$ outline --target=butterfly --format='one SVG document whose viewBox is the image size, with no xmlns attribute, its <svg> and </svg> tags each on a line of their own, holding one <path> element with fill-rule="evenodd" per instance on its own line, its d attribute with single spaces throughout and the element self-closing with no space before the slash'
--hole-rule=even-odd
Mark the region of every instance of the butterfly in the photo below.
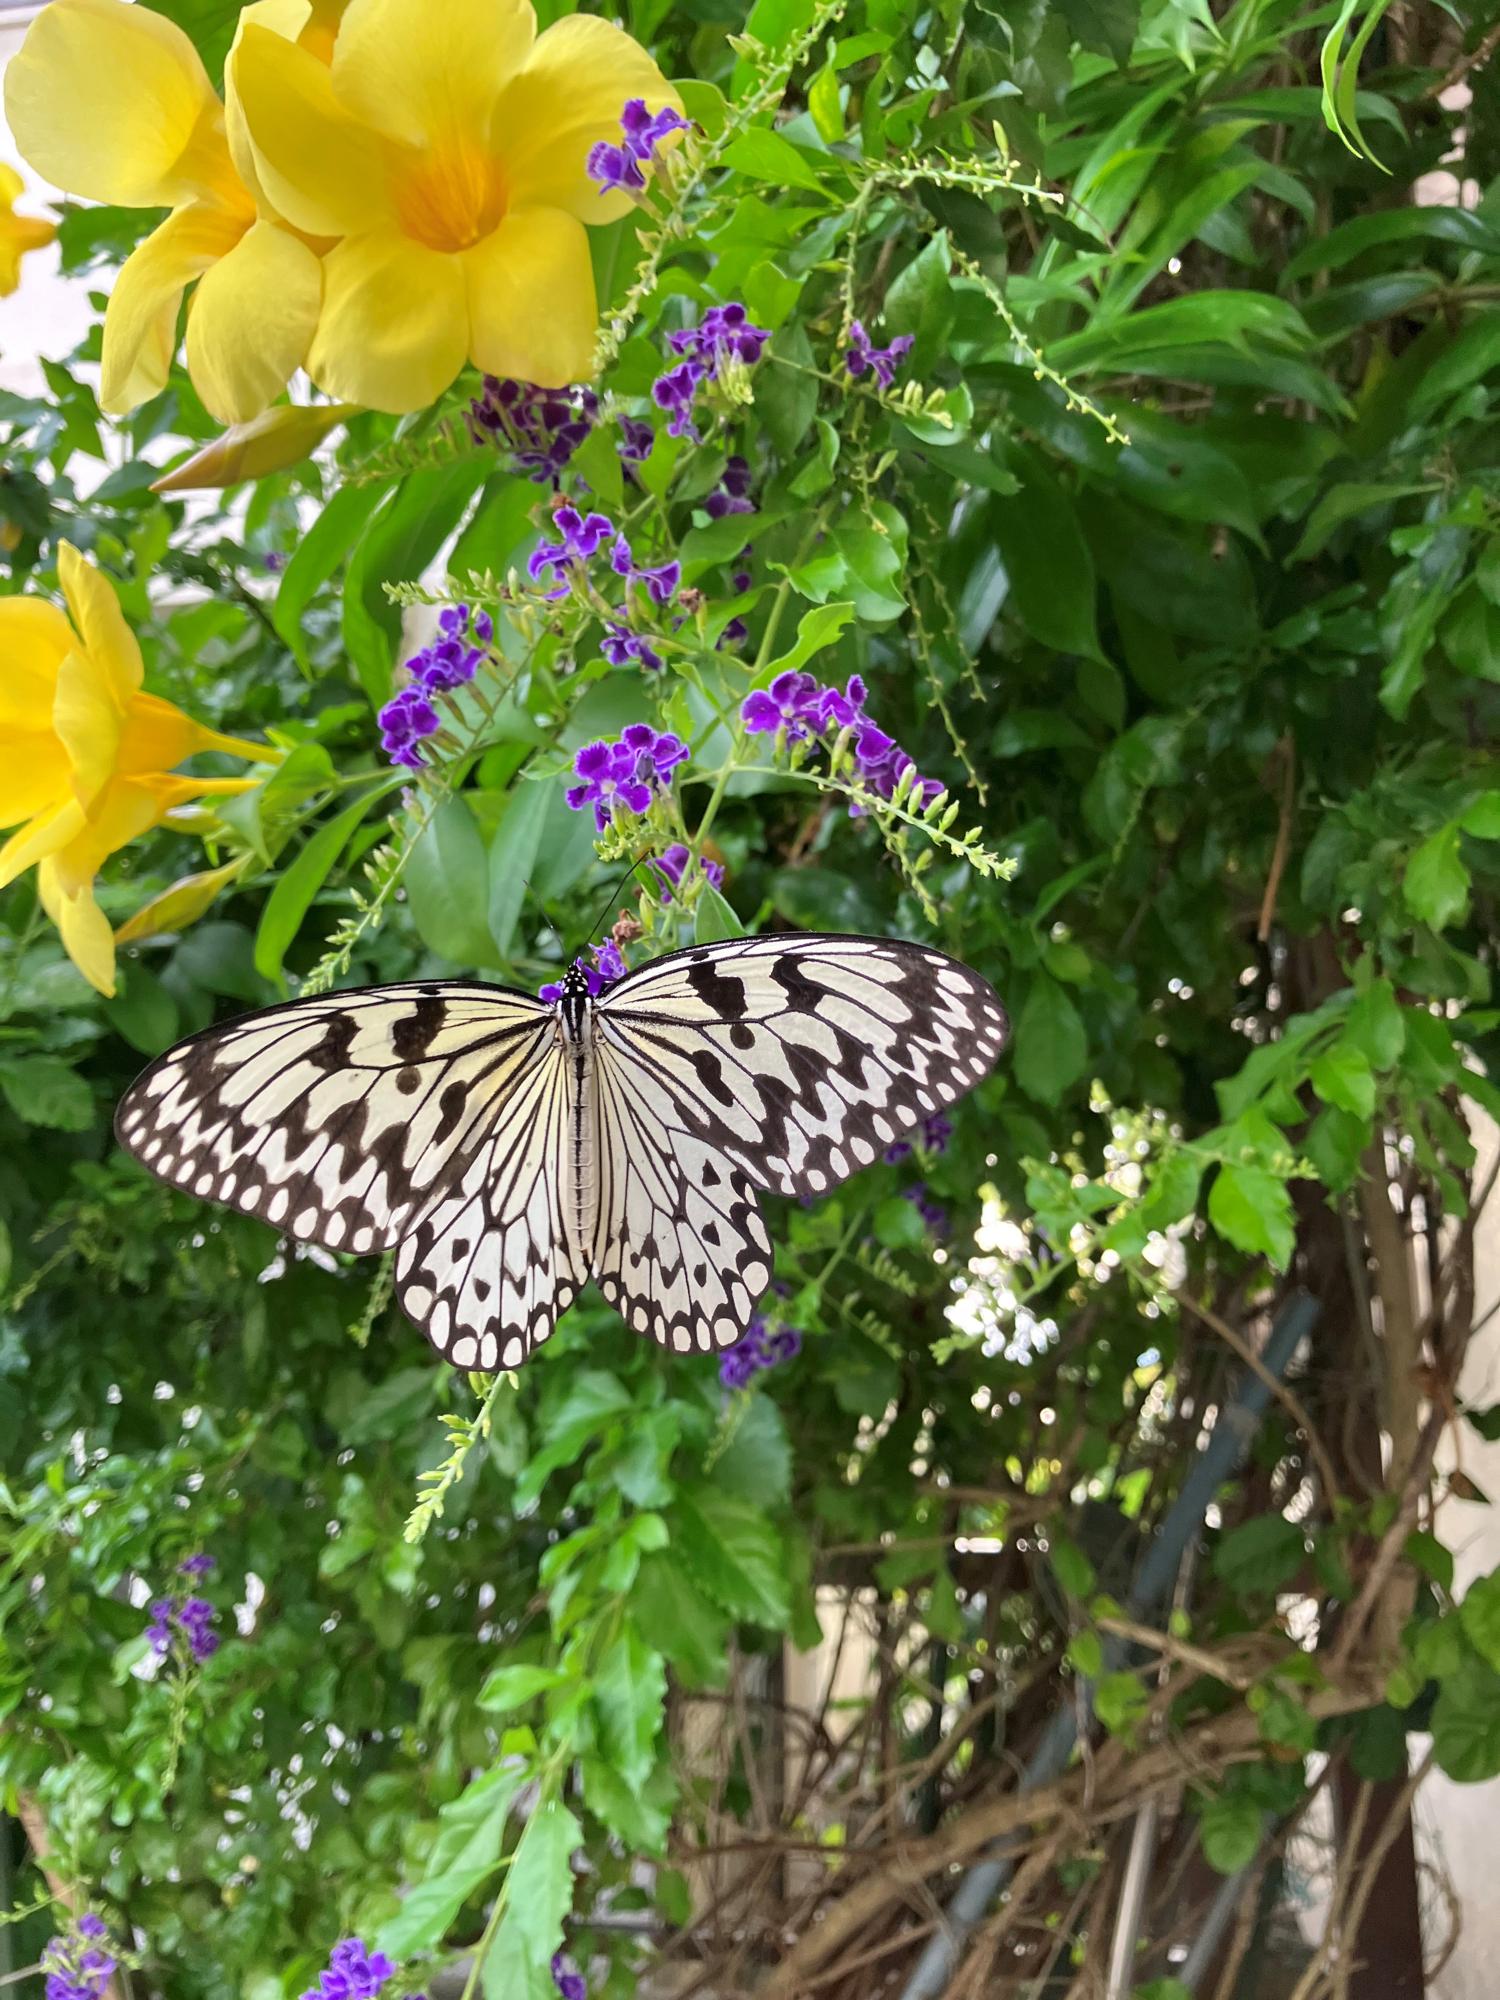
<svg viewBox="0 0 1500 2000">
<path fill-rule="evenodd" d="M 677 1352 L 718 1350 L 739 1340 L 773 1274 L 773 1252 L 756 1194 L 822 1195 L 986 1076 L 1008 1040 L 1008 1016 L 984 979 L 944 954 L 899 940 L 799 933 L 717 941 L 657 957 L 592 997 L 583 970 L 571 967 L 554 1002 L 490 983 L 434 979 L 342 992 L 269 1007 L 187 1039 L 151 1064 L 121 1100 L 114 1127 L 123 1146 L 163 1181 L 275 1224 L 293 1237 L 355 1255 L 395 1251 L 394 1283 L 402 1309 L 451 1364 L 481 1373 L 517 1367 L 543 1342 L 590 1276 L 631 1327 Z"/>
</svg>

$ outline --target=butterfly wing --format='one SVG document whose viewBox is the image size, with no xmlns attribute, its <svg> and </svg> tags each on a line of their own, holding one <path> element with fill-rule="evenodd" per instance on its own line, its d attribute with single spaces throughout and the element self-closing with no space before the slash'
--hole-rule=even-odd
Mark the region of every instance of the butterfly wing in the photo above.
<svg viewBox="0 0 1500 2000">
<path fill-rule="evenodd" d="M 503 1100 L 484 1136 L 446 1190 L 427 1206 L 399 1248 L 395 1266 L 397 1293 L 403 1308 L 444 1356 L 457 1366 L 484 1372 L 519 1367 L 548 1336 L 589 1275 L 589 1227 L 581 1208 L 572 1165 L 576 1077 L 551 1022 L 545 1040 L 529 1044 L 524 1062 L 508 1074 Z"/>
<path fill-rule="evenodd" d="M 115 1119 L 119 1141 L 161 1179 L 334 1249 L 364 1253 L 403 1247 L 397 1273 L 402 1305 L 440 1350 L 463 1366 L 495 1367 L 487 1354 L 530 1350 L 581 1283 L 588 1267 L 557 1186 L 565 1155 L 556 1142 L 556 1111 L 563 1070 L 554 1011 L 526 994 L 475 982 L 418 982 L 337 994 L 266 1009 L 188 1040 L 154 1062 L 123 1098 Z M 553 1174 L 540 1198 L 541 1168 L 529 1178 L 506 1163 L 545 1156 Z"/>
<path fill-rule="evenodd" d="M 800 1197 L 821 1194 L 876 1157 L 892 1141 L 975 1086 L 992 1067 L 1009 1037 L 1006 1013 L 985 980 L 944 954 L 898 940 L 809 935 L 719 941 L 657 959 L 608 989 L 596 1005 L 596 1072 L 600 1079 L 600 1196 L 594 1260 L 601 1285 L 633 1326 L 648 1322 L 672 1346 L 718 1346 L 736 1338 L 770 1276 L 771 1260 L 753 1189 Z"/>
</svg>

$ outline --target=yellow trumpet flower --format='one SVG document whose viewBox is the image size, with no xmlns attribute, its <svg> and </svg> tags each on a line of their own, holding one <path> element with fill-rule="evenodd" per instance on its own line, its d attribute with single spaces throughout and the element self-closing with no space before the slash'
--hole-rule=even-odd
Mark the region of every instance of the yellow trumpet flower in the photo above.
<svg viewBox="0 0 1500 2000">
<path fill-rule="evenodd" d="M 24 193 L 24 184 L 18 174 L 7 164 L 0 162 L 0 296 L 7 296 L 15 292 L 20 282 L 22 257 L 28 252 L 45 246 L 53 241 L 57 233 L 56 226 L 50 222 L 14 214 L 12 205 Z"/>
<path fill-rule="evenodd" d="M 276 397 L 304 358 L 317 318 L 322 289 L 318 250 L 286 227 L 262 198 L 247 157 L 237 167 L 226 114 L 189 37 L 170 20 L 128 0 L 49 0 L 5 71 L 5 114 L 23 156 L 44 178 L 78 196 L 126 206 L 171 208 L 171 214 L 130 254 L 116 280 L 105 318 L 100 399 L 105 410 L 122 415 L 159 392 L 167 380 L 183 292 L 196 279 L 186 338 L 187 363 L 194 386 L 213 415 L 228 425 L 252 418 Z M 309 16 L 308 0 L 264 0 L 244 11 L 266 34 Z"/>
<path fill-rule="evenodd" d="M 261 186 L 279 214 L 310 236 L 340 238 L 324 259 L 324 304 L 306 365 L 329 395 L 390 412 L 410 412 L 436 399 L 468 360 L 489 373 L 557 386 L 590 374 L 597 308 L 584 224 L 612 222 L 631 206 L 627 194 L 602 192 L 584 171 L 593 144 L 618 140 L 625 102 L 641 98 L 653 112 L 681 102 L 647 53 L 623 30 L 594 16 L 571 14 L 538 35 L 531 0 L 349 0 L 338 23 L 330 60 L 252 20 L 245 23 L 227 69 Z"/>
<path fill-rule="evenodd" d="M 0 807 L 0 825 L 18 827 L 0 849 L 0 888 L 37 864 L 39 897 L 76 966 L 106 996 L 114 993 L 114 936 L 94 897 L 94 880 L 105 860 L 191 799 L 245 789 L 254 780 L 176 776 L 173 767 L 200 751 L 217 750 L 253 760 L 275 761 L 271 747 L 209 730 L 167 701 L 144 692 L 142 655 L 108 580 L 71 545 L 62 543 L 58 571 L 71 619 L 46 600 L 22 597 L 0 598 L 0 760 L 10 777 Z"/>
</svg>

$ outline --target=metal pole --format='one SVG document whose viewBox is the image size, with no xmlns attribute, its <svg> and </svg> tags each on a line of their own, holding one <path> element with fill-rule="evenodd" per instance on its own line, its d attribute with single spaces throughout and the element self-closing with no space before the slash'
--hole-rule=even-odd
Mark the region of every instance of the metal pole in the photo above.
<svg viewBox="0 0 1500 2000">
<path fill-rule="evenodd" d="M 1267 1381 L 1254 1374 L 1245 1376 L 1232 1402 L 1222 1407 L 1213 1429 L 1141 1565 L 1128 1601 L 1131 1616 L 1139 1622 L 1149 1619 L 1169 1597 L 1183 1551 L 1201 1528 L 1208 1506 L 1249 1445 L 1272 1393 Z M 1013 1850 L 1002 1841 L 993 1853 L 967 1869 L 945 1912 L 942 1926 L 927 1942 L 898 2000 L 937 2000 L 956 1965 L 964 1943 L 1014 1872 Z M 1060 1707 L 1051 1717 L 1017 1784 L 1021 1793 L 1039 1789 L 1063 1774 L 1076 1745 L 1078 1709 L 1091 1712 L 1092 1690 L 1084 1684 L 1079 1704 Z M 1319 1317 L 1320 1307 L 1307 1293 L 1296 1293 L 1281 1307 L 1260 1358 L 1268 1376 L 1279 1380 Z M 1128 1656 L 1125 1641 L 1109 1639 L 1104 1646 L 1105 1671 L 1116 1671 Z"/>
</svg>

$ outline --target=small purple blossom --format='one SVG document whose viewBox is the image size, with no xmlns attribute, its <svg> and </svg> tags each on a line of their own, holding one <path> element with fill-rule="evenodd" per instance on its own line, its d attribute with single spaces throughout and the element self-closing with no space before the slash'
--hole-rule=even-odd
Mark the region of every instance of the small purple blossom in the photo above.
<svg viewBox="0 0 1500 2000">
<path fill-rule="evenodd" d="M 636 567 L 631 546 L 623 533 L 617 533 L 610 548 L 610 567 L 628 582 L 645 583 L 651 602 L 663 607 L 671 602 L 681 582 L 681 562 L 674 559 L 655 566 Z"/>
<path fill-rule="evenodd" d="M 642 98 L 627 101 L 621 117 L 621 144 L 600 141 L 590 149 L 586 162 L 586 172 L 602 194 L 619 191 L 634 193 L 643 192 L 647 184 L 644 168 L 653 162 L 657 146 L 672 132 L 689 129 L 688 122 L 670 106 L 653 115 Z"/>
<path fill-rule="evenodd" d="M 749 497 L 752 474 L 749 462 L 740 455 L 733 455 L 727 460 L 718 488 L 707 496 L 704 502 L 705 510 L 711 518 L 716 519 L 734 515 L 754 513 L 754 501 Z"/>
<path fill-rule="evenodd" d="M 553 519 L 562 539 L 558 542 L 541 545 L 528 560 L 528 574 L 538 581 L 545 570 L 562 576 L 562 581 L 544 593 L 548 599 L 557 599 L 567 594 L 573 569 L 580 568 L 596 554 L 605 540 L 616 536 L 614 525 L 603 513 L 591 512 L 586 517 L 574 506 L 565 505 L 556 509 Z"/>
<path fill-rule="evenodd" d="M 724 1352 L 720 1361 L 719 1372 L 721 1384 L 729 1390 L 745 1388 L 756 1373 L 792 1359 L 801 1351 L 802 1335 L 794 1329 L 783 1325 L 772 1332 L 764 1315 L 756 1314 L 751 1319 L 742 1337 Z"/>
<path fill-rule="evenodd" d="M 821 702 L 825 692 L 811 673 L 789 668 L 774 678 L 769 688 L 752 692 L 743 703 L 741 713 L 744 726 L 751 733 L 776 735 L 784 731 L 788 743 L 806 740 L 822 729 Z"/>
<path fill-rule="evenodd" d="M 660 878 L 660 899 L 664 906 L 672 902 L 674 893 L 681 890 L 685 870 L 690 858 L 690 850 L 685 844 L 678 842 L 670 845 L 659 855 L 651 860 L 650 865 Z M 724 865 L 708 857 L 701 857 L 698 863 L 698 872 L 716 889 L 722 885 L 725 873 Z"/>
<path fill-rule="evenodd" d="M 635 663 L 648 670 L 660 670 L 663 664 L 662 658 L 647 638 L 634 632 L 626 624 L 611 621 L 606 627 L 604 636 L 600 642 L 600 652 L 611 665 L 619 666 Z"/>
<path fill-rule="evenodd" d="M 557 1952 L 550 1961 L 550 1972 L 561 2000 L 587 2000 L 587 1984 L 585 1979 L 576 1969 L 572 1961 L 563 1952 Z"/>
<path fill-rule="evenodd" d="M 164 1596 L 151 1601 L 149 1606 L 150 1618 L 146 1635 L 159 1658 L 168 1657 L 185 1646 L 189 1659 L 200 1665 L 217 1651 L 222 1641 L 214 1628 L 219 1616 L 213 1604 L 186 1588 L 181 1595 Z M 214 1557 L 198 1552 L 177 1565 L 178 1575 L 195 1580 L 209 1575 L 217 1566 Z"/>
<path fill-rule="evenodd" d="M 622 414 L 617 417 L 622 435 L 616 447 L 619 457 L 629 465 L 639 464 L 649 456 L 654 444 L 654 431 L 648 422 Z"/>
<path fill-rule="evenodd" d="M 897 370 L 915 343 L 912 335 L 898 335 L 883 349 L 874 346 L 861 321 L 855 319 L 850 326 L 850 345 L 846 351 L 845 362 L 847 373 L 854 379 L 872 371 L 882 389 L 892 387 Z"/>
<path fill-rule="evenodd" d="M 727 647 L 743 643 L 750 633 L 747 622 L 741 617 L 736 616 L 728 621 L 723 628 L 716 643 L 716 650 L 722 650 Z"/>
<path fill-rule="evenodd" d="M 183 1559 L 177 1566 L 178 1574 L 190 1577 L 199 1577 L 211 1574 L 217 1566 L 215 1558 L 209 1554 L 200 1552 Z"/>
<path fill-rule="evenodd" d="M 331 1953 L 329 1965 L 320 1975 L 318 1986 L 305 1992 L 300 2000 L 373 2000 L 397 1969 L 392 1961 L 382 1952 L 368 1952 L 360 1938 L 350 1938 L 336 1945 Z"/>
<path fill-rule="evenodd" d="M 691 360 L 681 362 L 653 381 L 651 393 L 654 402 L 668 417 L 667 430 L 669 435 L 697 442 L 698 436 L 693 420 L 693 411 L 699 386 L 706 378 L 706 372 L 700 364 Z"/>
<path fill-rule="evenodd" d="M 936 1112 L 925 1119 L 919 1128 L 915 1142 L 906 1139 L 893 1141 L 885 1150 L 883 1157 L 888 1164 L 896 1164 L 912 1155 L 915 1143 L 926 1154 L 939 1154 L 946 1149 L 954 1129 L 952 1122 L 944 1113 Z"/>
<path fill-rule="evenodd" d="M 96 2000 L 117 1968 L 117 1958 L 110 1950 L 98 1948 L 110 1938 L 107 1926 L 95 1913 L 87 1912 L 77 1917 L 68 1929 L 51 1939 L 41 1954 L 40 1965 L 45 1974 L 44 1988 L 45 2000 Z"/>
<path fill-rule="evenodd" d="M 421 741 L 437 732 L 441 719 L 421 688 L 414 683 L 404 688 L 379 710 L 377 718 L 381 731 L 383 748 L 392 763 L 415 769 L 421 768 L 425 761 L 418 746 Z"/>
<path fill-rule="evenodd" d="M 673 733 L 656 731 L 648 723 L 630 724 L 617 742 L 601 741 L 582 748 L 575 757 L 574 774 L 583 782 L 569 789 L 566 802 L 576 811 L 592 805 L 598 830 L 605 831 L 619 808 L 638 814 L 648 811 L 653 799 L 668 790 L 673 769 L 690 755 L 687 746 Z"/>
<path fill-rule="evenodd" d="M 675 355 L 692 359 L 704 367 L 710 380 L 717 376 L 728 361 L 735 360 L 749 366 L 758 361 L 770 336 L 769 330 L 752 325 L 744 304 L 733 302 L 709 308 L 696 326 L 671 333 L 668 337 L 668 346 Z"/>
<path fill-rule="evenodd" d="M 769 689 L 753 691 L 741 706 L 741 719 L 749 733 L 782 736 L 789 745 L 815 738 L 847 740 L 852 751 L 856 778 L 864 789 L 886 799 L 893 797 L 898 786 L 915 767 L 912 758 L 866 714 L 867 687 L 860 675 L 851 676 L 843 689 L 820 686 L 809 672 L 789 670 L 776 677 Z M 940 781 L 917 776 L 911 780 L 911 797 L 923 808 L 944 791 Z M 864 809 L 855 801 L 849 809 L 856 816 Z"/>
<path fill-rule="evenodd" d="M 557 484 L 575 452 L 585 442 L 599 414 L 599 397 L 588 388 L 548 389 L 522 381 L 485 376 L 482 395 L 470 403 L 465 419 L 475 443 L 491 442 L 508 451 L 512 469 L 538 483 Z"/>
<path fill-rule="evenodd" d="M 282 572 L 286 567 L 289 560 L 287 555 L 278 551 L 268 551 L 262 557 L 263 566 L 267 572 L 274 574 Z"/>
<path fill-rule="evenodd" d="M 950 1233 L 949 1211 L 934 1199 L 925 1183 L 918 1182 L 902 1191 L 903 1197 L 913 1204 L 931 1236 L 942 1239 Z"/>
</svg>

